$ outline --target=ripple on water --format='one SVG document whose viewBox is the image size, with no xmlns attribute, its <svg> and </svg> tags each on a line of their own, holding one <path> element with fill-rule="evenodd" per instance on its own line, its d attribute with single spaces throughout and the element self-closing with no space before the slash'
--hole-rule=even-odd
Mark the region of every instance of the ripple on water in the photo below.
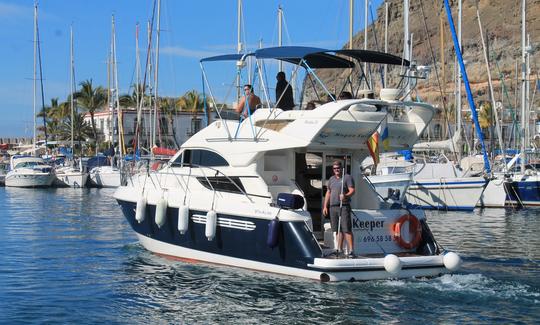
<svg viewBox="0 0 540 325">
<path fill-rule="evenodd" d="M 482 210 L 474 213 L 428 212 L 428 220 L 437 239 L 446 249 L 458 251 L 463 257 L 463 268 L 459 273 L 430 279 L 376 281 L 348 283 L 325 283 L 216 265 L 186 263 L 163 258 L 150 253 L 140 246 L 112 196 L 113 190 L 80 189 L 21 190 L 0 188 L 0 272 L 0 312 L 4 323 L 74 323 L 78 324 L 197 323 L 260 323 L 264 324 L 335 323 L 340 324 L 363 323 L 535 323 L 540 311 L 539 259 L 540 237 L 535 234 L 540 225 L 540 219 L 531 211 Z"/>
</svg>

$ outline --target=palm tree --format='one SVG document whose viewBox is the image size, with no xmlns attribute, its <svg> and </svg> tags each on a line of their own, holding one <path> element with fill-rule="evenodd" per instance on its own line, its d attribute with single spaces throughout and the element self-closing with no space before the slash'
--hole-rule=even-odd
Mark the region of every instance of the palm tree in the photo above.
<svg viewBox="0 0 540 325">
<path fill-rule="evenodd" d="M 73 139 L 78 142 L 79 148 L 81 148 L 82 153 L 82 147 L 81 143 L 92 137 L 93 132 L 92 128 L 90 124 L 84 120 L 84 113 L 74 113 L 74 120 L 73 131 L 74 129 Z M 71 133 L 72 129 L 71 124 L 71 114 L 67 119 L 66 118 L 60 126 L 59 124 L 59 135 L 62 140 L 66 140 L 71 139 Z M 75 151 L 75 148 L 72 148 L 73 152 Z"/>
<path fill-rule="evenodd" d="M 107 94 L 105 89 L 100 86 L 94 88 L 92 84 L 92 79 L 83 81 L 80 85 L 81 89 L 75 94 L 75 98 L 78 104 L 83 108 L 90 114 L 92 131 L 96 147 L 97 147 L 97 134 L 94 117 L 95 111 L 105 106 L 107 102 Z"/>
<path fill-rule="evenodd" d="M 480 106 L 478 117 L 479 122 L 480 126 L 482 129 L 486 129 L 490 127 L 493 123 L 493 115 L 491 103 L 487 102 L 482 102 Z"/>
<path fill-rule="evenodd" d="M 70 116 L 70 107 L 68 102 L 64 102 L 60 103 L 58 98 L 52 98 L 51 101 L 51 105 L 49 108 L 47 117 L 58 121 L 61 121 Z"/>
<path fill-rule="evenodd" d="M 204 102 L 199 93 L 195 90 L 191 90 L 178 99 L 177 106 L 182 110 L 186 110 L 191 111 L 192 115 L 192 119 L 194 119 L 198 112 L 202 112 L 204 109 Z M 197 130 L 193 129 L 193 123 L 191 133 L 195 133 Z M 211 112 L 207 111 L 206 113 L 208 114 Z M 209 116 L 207 116 L 208 121 Z"/>
<path fill-rule="evenodd" d="M 68 117 L 69 113 L 69 106 L 67 102 L 59 103 L 59 98 L 51 98 L 51 104 L 48 106 L 44 106 L 41 111 L 36 115 L 39 117 L 45 117 L 46 123 L 47 129 L 46 127 L 47 132 L 51 137 L 53 139 L 58 137 L 58 130 L 57 126 L 62 123 L 63 120 Z M 43 132 L 45 131 L 45 126 L 41 126 L 37 129 Z"/>
<path fill-rule="evenodd" d="M 58 138 L 60 122 L 59 121 L 54 119 L 49 119 L 51 120 L 46 120 L 46 128 L 49 139 L 50 140 L 57 140 Z M 37 131 L 45 132 L 45 126 L 42 125 L 37 127 Z"/>
<path fill-rule="evenodd" d="M 191 111 L 195 115 L 198 111 L 202 111 L 204 108 L 204 104 L 199 93 L 195 90 L 191 90 L 178 99 L 177 104 L 181 111 L 182 110 L 186 110 Z"/>
<path fill-rule="evenodd" d="M 130 94 L 125 94 L 121 96 L 120 95 L 119 102 L 120 100 L 120 105 L 124 107 L 129 107 L 138 108 L 137 105 L 137 99 L 140 101 L 144 100 L 147 102 L 148 97 L 145 93 L 145 86 L 144 88 L 142 84 L 135 84 L 134 86 L 133 84 L 134 91 Z"/>
<path fill-rule="evenodd" d="M 174 126 L 174 118 L 176 114 L 177 110 L 177 101 L 173 98 L 160 98 L 159 103 L 159 105 L 161 109 L 166 116 L 169 124 L 169 128 L 172 130 L 173 138 L 174 141 L 177 149 L 180 147 L 179 143 L 177 142 L 175 129 Z"/>
<path fill-rule="evenodd" d="M 74 133 L 74 141 L 83 141 L 86 139 L 91 137 L 93 132 L 91 125 L 84 120 L 84 114 L 80 113 L 74 113 L 74 123 L 73 127 Z M 67 140 L 71 138 L 71 117 L 69 117 L 63 121 L 63 122 L 59 127 L 59 131 L 60 131 L 59 135 L 62 140 Z"/>
</svg>

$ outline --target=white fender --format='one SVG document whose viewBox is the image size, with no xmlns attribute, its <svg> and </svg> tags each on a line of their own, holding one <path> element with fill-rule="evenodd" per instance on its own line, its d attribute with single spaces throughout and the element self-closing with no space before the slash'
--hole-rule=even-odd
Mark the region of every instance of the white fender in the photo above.
<svg viewBox="0 0 540 325">
<path fill-rule="evenodd" d="M 397 275 L 401 270 L 402 268 L 401 260 L 396 255 L 392 254 L 389 254 L 385 256 L 384 261 L 384 267 L 387 272 L 393 275 Z"/>
<path fill-rule="evenodd" d="M 141 196 L 138 200 L 136 206 L 136 211 L 135 218 L 139 224 L 140 223 L 143 222 L 146 216 L 146 208 L 147 202 L 146 198 L 142 195 Z"/>
<path fill-rule="evenodd" d="M 461 259 L 459 255 L 453 252 L 449 252 L 444 255 L 443 259 L 443 263 L 446 268 L 450 271 L 455 271 L 460 268 L 461 263 Z"/>
<path fill-rule="evenodd" d="M 217 215 L 215 211 L 211 210 L 207 212 L 206 217 L 206 221 L 205 234 L 208 240 L 211 241 L 215 237 L 217 220 Z"/>
<path fill-rule="evenodd" d="M 179 207 L 178 214 L 178 229 L 180 233 L 180 234 L 184 234 L 187 231 L 189 222 L 189 210 L 188 206 L 184 205 L 183 205 Z"/>
<path fill-rule="evenodd" d="M 164 225 L 166 220 L 167 205 L 167 200 L 164 198 L 160 198 L 156 206 L 155 218 L 155 222 L 158 227 L 160 228 Z"/>
</svg>

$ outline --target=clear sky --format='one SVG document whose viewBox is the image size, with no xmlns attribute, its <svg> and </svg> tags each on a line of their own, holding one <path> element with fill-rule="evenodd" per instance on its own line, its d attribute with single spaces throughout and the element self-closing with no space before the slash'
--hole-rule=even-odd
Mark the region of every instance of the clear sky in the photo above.
<svg viewBox="0 0 540 325">
<path fill-rule="evenodd" d="M 115 14 L 118 63 L 118 73 L 120 93 L 127 93 L 134 81 L 135 61 L 135 26 L 138 21 L 141 25 L 140 40 L 142 63 L 145 59 L 146 25 L 151 16 L 153 0 L 43 0 L 38 3 L 45 100 L 47 105 L 54 96 L 64 102 L 69 92 L 69 26 L 73 26 L 74 33 L 75 71 L 77 84 L 86 79 L 92 79 L 95 85 L 107 86 L 106 62 L 111 38 L 111 16 Z M 160 95 L 179 97 L 192 88 L 201 91 L 201 75 L 198 61 L 201 57 L 235 52 L 237 33 L 237 0 L 200 0 L 196 1 L 162 0 L 159 82 Z M 283 40 L 284 45 L 299 45 L 329 48 L 341 48 L 348 40 L 348 12 L 349 0 L 243 0 L 245 34 L 247 49 L 255 49 L 261 40 L 264 46 L 277 46 L 277 9 L 280 3 L 284 11 L 285 26 Z M 32 137 L 33 119 L 33 0 L 0 0 L 0 100 L 0 137 L 17 136 Z M 355 0 L 355 32 L 363 29 L 364 0 Z M 373 15 L 383 0 L 372 0 Z"/>
</svg>

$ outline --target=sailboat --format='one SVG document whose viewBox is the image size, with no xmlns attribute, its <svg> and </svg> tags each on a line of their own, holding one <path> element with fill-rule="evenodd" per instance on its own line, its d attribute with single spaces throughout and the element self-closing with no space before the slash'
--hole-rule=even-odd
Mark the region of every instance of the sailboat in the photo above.
<svg viewBox="0 0 540 325">
<path fill-rule="evenodd" d="M 529 127 L 528 113 L 529 107 L 527 90 L 529 89 L 528 85 L 529 79 L 529 47 L 526 41 L 526 0 L 522 0 L 522 36 L 521 40 L 522 50 L 522 66 L 527 68 L 522 69 L 521 84 L 521 123 L 523 131 L 521 133 L 520 164 L 519 172 L 511 176 L 506 185 L 508 193 L 508 203 L 524 206 L 540 206 L 540 176 L 538 172 L 526 169 L 528 133 L 526 131 Z"/>
<path fill-rule="evenodd" d="M 409 157 L 414 161 L 414 172 L 413 181 L 408 190 L 406 198 L 409 206 L 427 209 L 458 210 L 472 211 L 477 204 L 487 184 L 487 180 L 482 176 L 470 175 L 469 171 L 460 169 L 445 156 L 441 155 L 440 157 L 430 158 Z M 457 107 L 458 125 L 453 137 L 445 141 L 418 143 L 412 148 L 415 152 L 423 150 L 431 151 L 436 150 L 455 152 L 460 140 L 461 132 L 460 116 L 461 112 L 461 75 L 458 75 L 457 88 Z M 460 44 L 460 36 L 456 36 L 454 40 L 456 44 Z M 459 2 L 459 16 L 461 20 L 461 2 Z M 466 80 L 466 71 L 461 67 L 462 72 Z M 451 27 L 454 35 L 456 34 L 451 23 Z M 459 28 L 458 33 L 462 35 Z"/>
<path fill-rule="evenodd" d="M 10 163 L 10 169 L 5 176 L 5 187 L 50 187 L 55 178 L 53 169 L 45 163 L 43 159 L 39 157 L 19 156 L 11 156 Z M 39 50 L 38 10 L 37 3 L 34 6 L 34 60 L 33 97 L 34 119 L 33 142 L 33 153 L 37 154 L 36 141 L 36 110 L 37 76 L 37 62 Z"/>
<path fill-rule="evenodd" d="M 111 115 L 111 119 L 113 126 L 117 121 L 119 157 L 118 162 L 122 165 L 122 158 L 124 149 L 121 110 L 119 102 L 116 53 L 116 46 L 115 25 L 114 16 L 112 16 L 111 40 L 110 65 L 112 80 L 112 85 L 109 107 Z M 106 166 L 100 166 L 92 168 L 89 173 L 89 176 L 91 184 L 97 187 L 105 187 L 114 188 L 119 187 L 122 183 L 122 175 L 121 170 L 115 163 L 115 139 L 114 135 L 115 131 L 113 129 L 112 134 L 112 154 L 110 165 Z M 116 110 L 116 121 L 115 118 L 115 108 Z"/>
<path fill-rule="evenodd" d="M 74 72 L 74 62 L 73 39 L 73 29 L 71 25 L 70 30 L 70 98 L 71 120 L 71 149 L 72 157 L 70 166 L 57 167 L 55 171 L 56 177 L 56 184 L 60 186 L 65 186 L 77 188 L 85 187 L 88 177 L 88 173 L 83 169 L 81 159 L 78 166 L 74 166 L 74 125 L 75 121 L 74 88 L 75 81 Z"/>
</svg>

